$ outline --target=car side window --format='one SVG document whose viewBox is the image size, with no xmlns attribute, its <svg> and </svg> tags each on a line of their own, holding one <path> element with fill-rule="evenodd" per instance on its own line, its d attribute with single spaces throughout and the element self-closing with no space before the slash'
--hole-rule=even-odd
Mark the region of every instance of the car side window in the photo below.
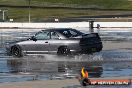
<svg viewBox="0 0 132 88">
<path fill-rule="evenodd" d="M 50 32 L 46 31 L 42 31 L 38 33 L 35 35 L 35 38 L 38 40 L 45 40 L 50 39 Z"/>
<path fill-rule="evenodd" d="M 67 30 L 66 30 L 62 32 L 64 36 L 65 35 L 66 37 L 70 37 L 69 31 Z"/>
<path fill-rule="evenodd" d="M 71 30 L 69 30 L 71 35 L 75 36 L 76 34 L 77 36 L 77 33 Z"/>
<path fill-rule="evenodd" d="M 51 39 L 59 39 L 59 35 L 55 32 L 51 32 Z"/>
</svg>

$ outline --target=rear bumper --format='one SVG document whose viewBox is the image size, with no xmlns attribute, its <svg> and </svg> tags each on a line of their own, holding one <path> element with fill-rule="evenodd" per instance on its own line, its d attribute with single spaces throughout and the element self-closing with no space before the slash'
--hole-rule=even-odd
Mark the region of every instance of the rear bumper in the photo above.
<svg viewBox="0 0 132 88">
<path fill-rule="evenodd" d="M 99 43 L 90 45 L 85 45 L 81 46 L 82 51 L 80 52 L 85 53 L 89 53 L 100 52 L 101 51 L 103 47 L 102 42 Z"/>
<path fill-rule="evenodd" d="M 81 46 L 81 50 L 82 48 L 81 53 L 89 53 L 100 52 L 101 51 L 103 47 L 102 42 L 99 43 L 90 45 L 85 45 Z"/>
<path fill-rule="evenodd" d="M 80 46 L 78 50 L 71 51 L 72 54 L 88 54 L 92 53 L 99 52 L 101 51 L 103 47 L 102 42 L 95 44 L 90 45 L 92 44 L 88 45 L 84 45 Z"/>
</svg>

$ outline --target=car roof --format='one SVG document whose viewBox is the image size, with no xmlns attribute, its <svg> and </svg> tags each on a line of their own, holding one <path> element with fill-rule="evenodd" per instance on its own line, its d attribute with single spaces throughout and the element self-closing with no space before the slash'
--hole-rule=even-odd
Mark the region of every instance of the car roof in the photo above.
<svg viewBox="0 0 132 88">
<path fill-rule="evenodd" d="M 50 29 L 41 30 L 44 31 L 52 31 L 65 30 L 70 30 L 68 29 L 73 30 L 75 29 L 70 28 L 48 28 Z"/>
</svg>

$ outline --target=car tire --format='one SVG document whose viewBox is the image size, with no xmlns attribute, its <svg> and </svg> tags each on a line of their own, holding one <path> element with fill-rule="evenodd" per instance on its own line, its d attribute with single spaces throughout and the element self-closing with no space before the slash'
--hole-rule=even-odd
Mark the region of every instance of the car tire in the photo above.
<svg viewBox="0 0 132 88">
<path fill-rule="evenodd" d="M 57 53 L 59 55 L 70 55 L 71 54 L 70 49 L 66 46 L 61 46 L 63 47 L 59 47 Z"/>
<path fill-rule="evenodd" d="M 13 46 L 11 50 L 12 55 L 15 57 L 22 57 L 22 51 L 20 47 L 18 46 Z"/>
</svg>

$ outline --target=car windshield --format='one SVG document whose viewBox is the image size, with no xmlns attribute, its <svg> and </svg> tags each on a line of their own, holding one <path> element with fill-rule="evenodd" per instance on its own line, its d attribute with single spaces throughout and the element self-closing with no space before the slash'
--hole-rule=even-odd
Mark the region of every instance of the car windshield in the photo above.
<svg viewBox="0 0 132 88">
<path fill-rule="evenodd" d="M 59 30 L 60 33 L 69 38 L 70 37 L 76 37 L 81 35 L 85 33 L 83 33 L 77 30 L 73 29 L 62 29 L 64 30 Z"/>
</svg>

